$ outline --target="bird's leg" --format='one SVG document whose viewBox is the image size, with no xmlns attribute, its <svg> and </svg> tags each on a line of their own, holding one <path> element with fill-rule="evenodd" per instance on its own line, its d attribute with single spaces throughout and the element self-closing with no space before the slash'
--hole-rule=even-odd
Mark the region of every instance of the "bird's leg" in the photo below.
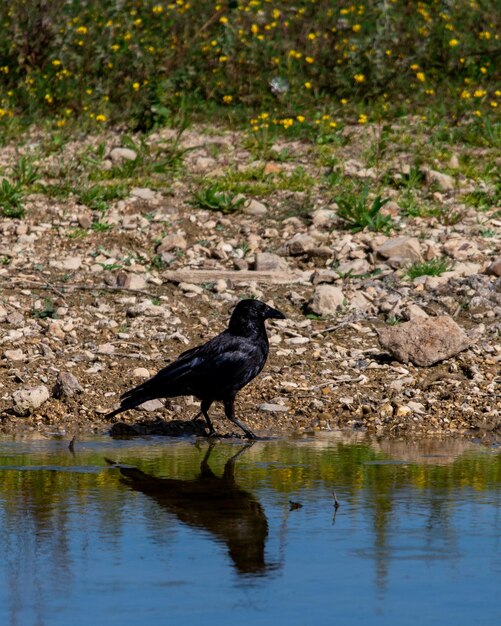
<svg viewBox="0 0 501 626">
<path fill-rule="evenodd" d="M 245 434 L 248 439 L 257 439 L 257 436 L 247 427 L 235 417 L 234 412 L 234 397 L 223 400 L 224 406 L 225 414 L 228 419 L 233 423 L 243 430 Z"/>
<path fill-rule="evenodd" d="M 190 421 L 195 421 L 202 415 L 202 411 L 198 411 L 196 415 L 190 419 L 192 420 Z"/>
<path fill-rule="evenodd" d="M 200 411 L 203 415 L 207 423 L 209 430 L 209 436 L 216 436 L 216 432 L 213 426 L 209 416 L 208 411 L 212 403 L 212 400 L 202 400 L 200 408 Z"/>
</svg>

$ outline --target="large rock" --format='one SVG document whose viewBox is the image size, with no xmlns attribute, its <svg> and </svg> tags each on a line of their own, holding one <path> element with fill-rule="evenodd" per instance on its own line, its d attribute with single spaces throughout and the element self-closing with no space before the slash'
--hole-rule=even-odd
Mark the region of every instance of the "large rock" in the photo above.
<svg viewBox="0 0 501 626">
<path fill-rule="evenodd" d="M 345 295 L 339 288 L 331 285 L 322 284 L 317 287 L 309 306 L 310 311 L 318 315 L 324 316 L 329 315 L 335 315 L 338 309 L 345 304 Z"/>
<path fill-rule="evenodd" d="M 453 356 L 471 346 L 471 341 L 464 331 L 448 315 L 434 318 L 415 318 L 410 321 L 394 326 L 387 326 L 376 329 L 381 346 L 389 352 L 396 359 L 404 364 L 413 363 L 414 365 L 426 367 Z"/>
<path fill-rule="evenodd" d="M 379 256 L 390 261 L 391 262 L 400 264 L 405 263 L 410 263 L 422 260 L 419 241 L 416 238 L 405 236 L 389 239 L 385 243 L 378 247 L 376 251 Z"/>
<path fill-rule="evenodd" d="M 44 385 L 33 387 L 25 387 L 14 392 L 12 396 L 14 404 L 13 409 L 16 414 L 22 416 L 28 416 L 42 405 L 50 396 L 48 388 Z"/>
</svg>

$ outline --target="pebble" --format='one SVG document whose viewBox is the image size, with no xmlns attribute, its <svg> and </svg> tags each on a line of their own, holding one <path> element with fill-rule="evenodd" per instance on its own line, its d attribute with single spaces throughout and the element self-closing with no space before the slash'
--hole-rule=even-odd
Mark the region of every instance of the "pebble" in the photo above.
<svg viewBox="0 0 501 626">
<path fill-rule="evenodd" d="M 290 408 L 281 404 L 267 403 L 261 403 L 263 404 L 259 405 L 259 410 L 267 412 L 287 412 Z"/>
<path fill-rule="evenodd" d="M 53 394 L 57 398 L 63 397 L 64 398 L 71 398 L 78 394 L 80 394 L 84 391 L 81 385 L 77 379 L 72 373 L 64 371 L 60 371 L 57 376 Z"/>
<path fill-rule="evenodd" d="M 345 304 L 345 296 L 341 289 L 334 286 L 321 284 L 316 288 L 313 297 L 309 304 L 310 311 L 321 316 L 335 315 L 340 307 Z"/>
<path fill-rule="evenodd" d="M 113 163 L 118 164 L 122 163 L 125 161 L 135 161 L 138 155 L 134 150 L 127 148 L 120 147 L 116 147 L 110 151 L 109 157 Z"/>
</svg>

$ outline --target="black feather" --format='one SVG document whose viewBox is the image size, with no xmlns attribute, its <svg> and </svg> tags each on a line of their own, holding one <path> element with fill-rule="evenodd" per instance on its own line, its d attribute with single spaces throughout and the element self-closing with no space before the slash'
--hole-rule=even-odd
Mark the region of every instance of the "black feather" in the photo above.
<svg viewBox="0 0 501 626">
<path fill-rule="evenodd" d="M 205 344 L 190 349 L 182 353 L 175 361 L 159 371 L 156 375 L 122 395 L 120 407 L 105 416 L 109 419 L 122 412 L 134 408 L 151 399 L 193 395 L 201 399 L 201 411 L 206 420 L 211 434 L 215 432 L 208 414 L 211 403 L 217 400 L 224 403 L 226 417 L 241 428 L 249 438 L 254 438 L 255 434 L 235 418 L 233 406 L 236 393 L 260 373 L 266 362 L 269 350 L 269 346 L 264 321 L 270 318 L 282 319 L 286 317 L 279 311 L 258 300 L 242 300 L 236 306 L 231 316 L 228 328 Z"/>
</svg>

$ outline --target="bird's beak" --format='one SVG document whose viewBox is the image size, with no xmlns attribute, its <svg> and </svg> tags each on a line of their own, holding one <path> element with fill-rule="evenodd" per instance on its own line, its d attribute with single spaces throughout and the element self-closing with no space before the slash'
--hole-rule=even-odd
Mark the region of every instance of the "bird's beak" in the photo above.
<svg viewBox="0 0 501 626">
<path fill-rule="evenodd" d="M 283 313 L 278 310 L 271 307 L 268 307 L 266 311 L 265 318 L 268 319 L 272 318 L 279 319 L 286 319 L 286 317 Z"/>
</svg>

